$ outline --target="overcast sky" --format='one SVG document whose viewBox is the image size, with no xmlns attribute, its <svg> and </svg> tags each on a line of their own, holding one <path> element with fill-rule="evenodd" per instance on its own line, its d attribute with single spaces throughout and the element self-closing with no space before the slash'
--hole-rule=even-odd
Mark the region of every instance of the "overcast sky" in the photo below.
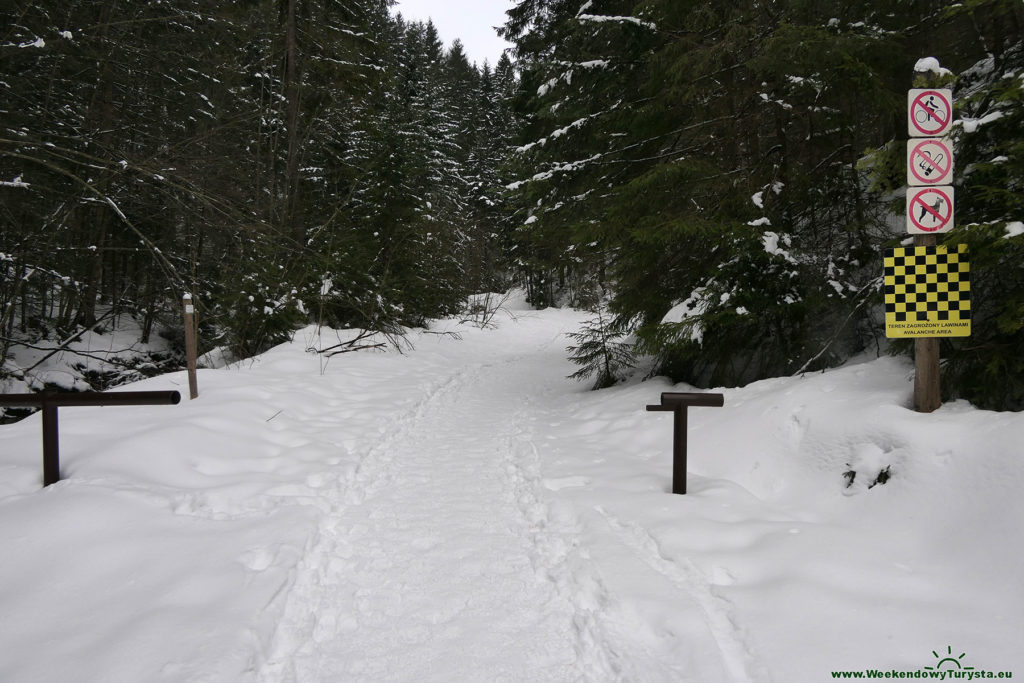
<svg viewBox="0 0 1024 683">
<path fill-rule="evenodd" d="M 507 44 L 495 34 L 494 27 L 505 23 L 505 11 L 515 5 L 515 0 L 399 0 L 392 9 L 393 13 L 401 13 L 406 19 L 424 21 L 431 18 L 447 48 L 455 38 L 459 38 L 469 59 L 481 65 L 486 58 L 493 68 Z"/>
</svg>

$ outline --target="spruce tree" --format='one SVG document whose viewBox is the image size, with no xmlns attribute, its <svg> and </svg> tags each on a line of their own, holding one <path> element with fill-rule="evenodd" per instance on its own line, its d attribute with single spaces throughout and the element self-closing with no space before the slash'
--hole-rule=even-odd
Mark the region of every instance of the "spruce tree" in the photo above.
<svg viewBox="0 0 1024 683">
<path fill-rule="evenodd" d="M 597 390 L 612 386 L 625 378 L 625 372 L 637 365 L 632 342 L 624 339 L 627 333 L 615 325 L 614 318 L 603 304 L 596 307 L 595 315 L 585 322 L 582 329 L 567 335 L 577 343 L 567 347 L 570 361 L 582 367 L 568 377 L 581 380 L 596 377 L 592 389 Z"/>
<path fill-rule="evenodd" d="M 955 81 L 955 126 L 957 227 L 944 237 L 947 244 L 967 243 L 971 260 L 972 330 L 969 338 L 949 340 L 940 349 L 944 362 L 943 389 L 947 398 L 964 397 L 982 407 L 1004 410 L 1024 410 L 1024 269 L 1020 268 L 1024 255 L 1024 114 L 1024 8 L 1018 2 L 973 2 L 950 10 L 951 17 L 966 20 L 990 53 L 961 72 Z"/>
<path fill-rule="evenodd" d="M 523 86 L 516 105 L 525 119 L 517 194 L 520 266 L 535 301 L 580 300 L 575 292 L 607 283 L 613 292 L 610 306 L 619 323 L 636 332 L 641 350 L 657 356 L 661 372 L 695 383 L 731 384 L 833 364 L 877 343 L 876 307 L 880 248 L 894 236 L 888 196 L 902 184 L 871 183 L 872 174 L 885 173 L 904 136 L 905 78 L 917 57 L 906 52 L 909 41 L 919 50 L 953 43 L 959 60 L 978 53 L 978 44 L 962 37 L 966 23 L 938 3 L 755 3 L 649 0 L 640 4 L 596 1 L 584 5 L 534 0 L 519 3 L 505 28 L 522 61 Z M 665 315 L 685 303 L 691 310 L 679 321 Z"/>
</svg>

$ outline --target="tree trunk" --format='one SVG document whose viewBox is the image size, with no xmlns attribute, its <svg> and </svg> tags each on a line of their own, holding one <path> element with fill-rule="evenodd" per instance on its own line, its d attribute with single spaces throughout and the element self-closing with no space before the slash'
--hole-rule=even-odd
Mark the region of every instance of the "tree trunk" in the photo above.
<svg viewBox="0 0 1024 683">
<path fill-rule="evenodd" d="M 286 189 L 284 219 L 285 227 L 299 246 L 304 242 L 304 227 L 298 214 L 299 202 L 299 159 L 300 153 L 299 118 L 300 76 L 298 61 L 296 14 L 297 0 L 286 0 L 285 53 L 285 72 L 284 87 L 287 106 L 286 116 L 287 136 L 286 179 Z"/>
<path fill-rule="evenodd" d="M 105 208 L 79 209 L 74 212 L 80 225 L 83 218 L 94 217 L 95 223 L 91 236 L 85 237 L 85 245 L 95 247 L 88 268 L 89 272 L 82 290 L 76 322 L 87 327 L 96 323 L 95 304 L 102 282 L 104 251 L 108 228 L 109 211 Z M 112 54 L 107 54 L 100 65 L 98 81 L 92 95 L 86 117 L 88 132 L 93 133 L 95 142 L 90 146 L 92 155 L 101 158 L 107 157 L 111 146 L 114 114 L 113 108 L 114 88 L 112 70 L 110 64 Z M 117 0 L 111 0 L 100 10 L 100 22 L 102 34 L 106 38 Z M 106 182 L 97 183 L 99 191 L 106 191 Z M 89 234 L 89 226 L 79 225 L 82 232 Z"/>
<path fill-rule="evenodd" d="M 105 207 L 99 207 L 85 212 L 95 216 L 95 231 L 92 238 L 86 243 L 95 248 L 91 258 L 88 276 L 82 289 L 76 322 L 87 327 L 95 324 L 96 319 L 95 308 L 98 295 L 101 291 L 104 260 L 109 214 Z"/>
</svg>

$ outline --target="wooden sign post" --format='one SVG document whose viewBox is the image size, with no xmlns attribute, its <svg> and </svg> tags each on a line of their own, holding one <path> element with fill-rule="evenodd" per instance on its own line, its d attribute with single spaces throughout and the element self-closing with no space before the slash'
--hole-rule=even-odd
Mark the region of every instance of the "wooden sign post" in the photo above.
<svg viewBox="0 0 1024 683">
<path fill-rule="evenodd" d="M 885 257 L 884 290 L 887 338 L 913 337 L 915 341 L 915 372 L 914 407 L 917 412 L 932 412 L 941 406 L 939 338 L 970 335 L 970 297 L 969 266 L 966 244 L 953 250 L 937 245 L 936 234 L 950 231 L 954 228 L 953 146 L 947 137 L 953 122 L 953 98 L 950 89 L 918 88 L 908 92 L 908 126 L 906 222 L 907 232 L 913 235 L 913 246 L 887 250 Z"/>
<path fill-rule="evenodd" d="M 197 375 L 197 331 L 195 319 L 195 311 L 191 295 L 186 293 L 183 297 L 185 343 L 190 400 L 198 398 Z"/>
<path fill-rule="evenodd" d="M 914 342 L 915 346 L 915 370 L 914 407 L 917 412 L 928 413 L 938 409 L 941 405 L 940 360 L 939 337 L 917 337 Z M 915 234 L 914 239 L 914 246 L 936 246 L 937 239 L 935 235 Z"/>
<path fill-rule="evenodd" d="M 908 131 L 911 136 L 907 146 L 917 150 L 920 138 L 936 139 L 948 132 L 952 121 L 952 93 L 947 90 L 919 89 L 908 92 Z M 915 376 L 914 402 L 916 412 L 930 413 L 941 406 L 939 338 L 935 337 L 917 337 L 915 341 Z M 908 165 L 908 201 L 912 205 L 907 209 L 908 220 L 912 221 L 920 203 L 915 188 L 926 184 L 915 171 L 917 166 Z M 950 200 L 948 208 L 948 220 L 942 221 L 941 207 L 935 212 L 929 213 L 932 205 L 921 207 L 926 220 L 943 224 L 941 229 L 952 229 L 953 204 Z M 936 246 L 936 235 L 917 233 L 914 237 L 914 246 Z M 948 168 L 953 166 L 951 145 Z M 912 229 L 908 224 L 908 232 Z M 910 159 L 911 164 L 916 160 Z"/>
</svg>

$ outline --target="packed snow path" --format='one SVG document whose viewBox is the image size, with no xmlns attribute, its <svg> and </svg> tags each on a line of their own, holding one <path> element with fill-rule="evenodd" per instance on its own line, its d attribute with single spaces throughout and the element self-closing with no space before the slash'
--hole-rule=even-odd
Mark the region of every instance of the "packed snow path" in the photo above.
<svg viewBox="0 0 1024 683">
<path fill-rule="evenodd" d="M 380 441 L 368 449 L 352 478 L 323 493 L 330 510 L 320 524 L 319 538 L 302 561 L 263 681 L 405 680 L 410 681 L 493 680 L 572 680 L 584 666 L 604 666 L 576 658 L 572 607 L 552 581 L 561 559 L 547 548 L 550 522 L 536 499 L 536 464 L 523 428 L 532 397 L 544 387 L 537 386 L 538 372 L 523 373 L 519 349 L 494 348 L 486 356 L 470 356 L 411 408 L 400 412 Z M 557 346 L 553 358 L 564 355 Z"/>
<path fill-rule="evenodd" d="M 443 369 L 418 401 L 398 412 L 378 441 L 368 447 L 352 474 L 321 490 L 326 510 L 316 538 L 304 557 L 260 680 L 270 683 L 285 681 L 620 681 L 651 657 L 630 633 L 609 624 L 600 607 L 611 598 L 588 563 L 589 551 L 581 547 L 576 518 L 555 514 L 544 504 L 537 449 L 530 432 L 536 418 L 559 411 L 556 389 L 565 386 L 565 338 L 560 329 L 547 336 L 526 335 L 509 344 L 462 343 L 462 362 Z M 627 568 L 658 572 L 659 558 L 644 564 L 645 552 L 627 529 L 615 528 L 627 540 L 621 551 L 638 555 Z M 686 592 L 689 579 L 664 573 L 670 587 Z M 744 679 L 742 665 L 715 656 L 726 669 Z M 694 639 L 713 637 L 721 623 L 708 623 L 709 630 Z M 330 405 L 324 415 L 311 417 L 320 425 L 330 420 Z"/>
<path fill-rule="evenodd" d="M 171 683 L 400 683 L 428 681 L 712 683 L 828 680 L 832 670 L 917 671 L 936 664 L 932 652 L 962 652 L 974 670 L 1019 671 L 1024 595 L 1020 581 L 1024 414 L 991 414 L 955 402 L 928 416 L 910 412 L 909 365 L 894 358 L 725 390 L 725 408 L 691 410 L 688 495 L 671 496 L 671 415 L 643 411 L 670 382 L 634 379 L 600 393 L 569 379 L 565 332 L 579 329 L 583 313 L 520 308 L 485 331 L 450 319 L 410 333 L 407 353 L 366 351 L 326 359 L 308 350 L 338 343 L 334 332 L 310 329 L 254 360 L 200 374 L 200 399 L 171 407 L 68 409 L 60 418 L 63 481 L 40 491 L 39 416 L 0 429 L 0 680 L 22 683 L 136 681 Z M 176 373 L 134 384 L 132 390 L 183 388 L 184 374 Z M 881 471 L 892 468 L 889 483 L 871 486 Z"/>
</svg>

